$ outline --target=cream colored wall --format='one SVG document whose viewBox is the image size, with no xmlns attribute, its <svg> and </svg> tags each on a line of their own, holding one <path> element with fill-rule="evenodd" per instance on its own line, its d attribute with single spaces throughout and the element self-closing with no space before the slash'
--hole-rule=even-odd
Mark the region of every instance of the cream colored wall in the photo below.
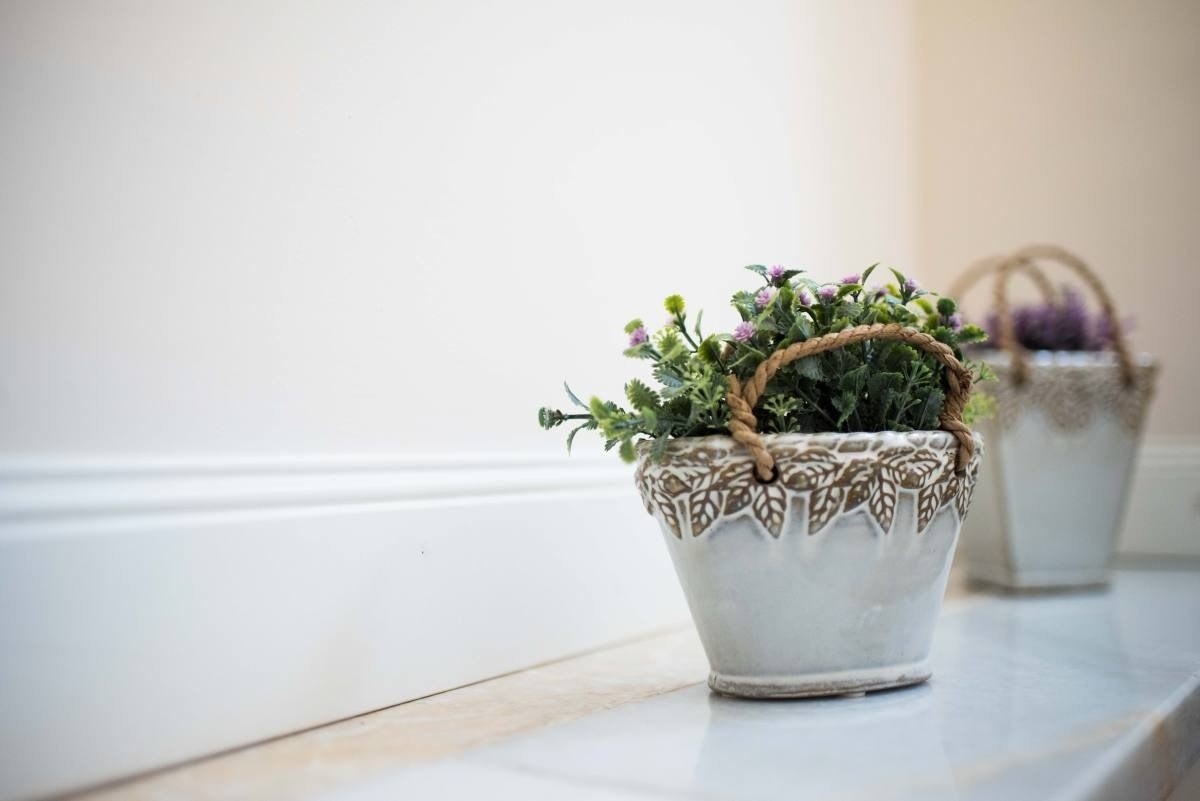
<svg viewBox="0 0 1200 801">
<path fill-rule="evenodd" d="M 1112 0 L 924 0 L 917 5 L 920 225 L 918 248 L 928 281 L 944 283 L 974 258 L 1032 241 L 1061 243 L 1087 259 L 1107 282 L 1123 313 L 1135 316 L 1134 345 L 1160 355 L 1165 367 L 1150 425 L 1151 435 L 1200 437 L 1200 423 L 1194 411 L 1200 388 L 1196 340 L 1187 334 L 1196 318 L 1200 284 L 1200 3 L 1183 0 L 1116 1 Z M 979 308 L 985 299 L 980 293 L 967 308 Z"/>
<path fill-rule="evenodd" d="M 641 366 L 622 357 L 627 319 L 662 320 L 661 298 L 682 291 L 712 329 L 733 327 L 728 295 L 747 281 L 741 265 L 758 262 L 799 265 L 836 278 L 884 256 L 905 265 L 915 258 L 911 9 L 888 0 L 841 6 L 817 0 L 619 0 L 610 3 L 381 1 L 204 5 L 171 0 L 106 7 L 23 1 L 0 4 L 0 106 L 10 111 L 0 132 L 0 456 L 115 458 L 118 454 L 163 458 L 543 450 L 563 454 L 562 434 L 538 431 L 534 411 L 544 403 L 564 403 L 563 377 L 582 393 L 619 397 L 624 380 Z M 580 437 L 580 452 L 598 451 L 598 437 Z"/>
</svg>

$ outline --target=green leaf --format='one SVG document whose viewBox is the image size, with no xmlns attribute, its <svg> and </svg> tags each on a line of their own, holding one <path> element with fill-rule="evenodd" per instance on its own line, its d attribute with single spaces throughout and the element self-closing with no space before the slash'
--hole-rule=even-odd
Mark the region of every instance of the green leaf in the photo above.
<svg viewBox="0 0 1200 801">
<path fill-rule="evenodd" d="M 854 413 L 857 407 L 858 399 L 856 395 L 852 392 L 843 391 L 832 399 L 832 404 L 836 410 L 840 413 L 835 424 L 839 430 Z"/>
<path fill-rule="evenodd" d="M 787 333 L 787 337 L 793 341 L 803 341 L 813 337 L 813 325 L 811 320 L 806 314 L 797 314 L 793 320 L 792 324 Z"/>
<path fill-rule="evenodd" d="M 650 447 L 650 457 L 653 462 L 661 462 L 665 456 L 670 440 L 666 437 L 659 437 L 654 440 Z"/>
<path fill-rule="evenodd" d="M 578 426 L 570 431 L 567 437 L 566 444 L 568 454 L 572 452 L 573 441 L 577 433 L 589 427 L 587 423 Z"/>
<path fill-rule="evenodd" d="M 753 318 L 758 312 L 755 302 L 755 293 L 748 291 L 739 291 L 734 294 L 731 299 L 731 304 L 744 322 Z"/>
<path fill-rule="evenodd" d="M 660 351 L 662 360 L 668 362 L 674 362 L 687 357 L 687 349 L 681 337 L 676 329 L 665 329 L 657 335 L 657 344 Z"/>
<path fill-rule="evenodd" d="M 700 359 L 709 364 L 719 364 L 720 359 L 721 347 L 719 341 L 714 337 L 709 337 L 702 340 L 697 352 Z"/>
<path fill-rule="evenodd" d="M 620 444 L 619 454 L 622 460 L 628 463 L 636 461 L 636 452 L 633 443 L 631 439 L 623 439 Z"/>
<path fill-rule="evenodd" d="M 763 265 L 747 265 L 744 269 L 751 271 L 759 275 L 765 279 L 767 278 L 767 267 Z"/>
<path fill-rule="evenodd" d="M 571 389 L 568 384 L 564 381 L 564 388 L 568 397 L 573 404 L 581 408 L 588 409 L 587 405 L 583 403 Z"/>
<path fill-rule="evenodd" d="M 816 381 L 823 381 L 824 376 L 819 355 L 805 357 L 794 362 L 789 366 L 793 371 L 802 377 Z"/>
<path fill-rule="evenodd" d="M 659 395 L 642 381 L 636 378 L 630 380 L 625 386 L 625 393 L 631 405 L 638 409 L 646 408 L 657 409 L 660 403 Z"/>
<path fill-rule="evenodd" d="M 682 375 L 673 368 L 668 365 L 659 363 L 653 371 L 655 378 L 662 384 L 667 387 L 676 389 L 681 388 L 684 384 L 684 379 Z"/>
<path fill-rule="evenodd" d="M 655 407 L 647 406 L 643 406 L 638 408 L 639 413 L 643 420 L 647 433 L 656 433 L 659 423 L 659 419 Z"/>
</svg>

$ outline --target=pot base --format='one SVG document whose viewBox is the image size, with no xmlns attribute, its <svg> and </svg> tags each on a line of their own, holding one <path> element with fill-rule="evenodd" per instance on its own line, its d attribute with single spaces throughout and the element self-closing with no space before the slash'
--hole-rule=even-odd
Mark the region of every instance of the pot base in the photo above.
<svg viewBox="0 0 1200 801">
<path fill-rule="evenodd" d="M 860 696 L 867 692 L 902 687 L 922 683 L 930 678 L 931 670 L 928 661 L 861 670 L 852 670 L 794 676 L 758 677 L 730 676 L 714 671 L 709 674 L 708 685 L 715 693 L 730 697 L 752 699 L 790 699 L 844 695 Z"/>
<path fill-rule="evenodd" d="M 1082 592 L 1104 590 L 1109 584 L 1110 572 L 1107 566 L 1032 570 L 1020 570 L 966 562 L 966 577 L 969 588 L 1004 592 L 1012 594 L 1037 594 L 1081 591 Z"/>
</svg>

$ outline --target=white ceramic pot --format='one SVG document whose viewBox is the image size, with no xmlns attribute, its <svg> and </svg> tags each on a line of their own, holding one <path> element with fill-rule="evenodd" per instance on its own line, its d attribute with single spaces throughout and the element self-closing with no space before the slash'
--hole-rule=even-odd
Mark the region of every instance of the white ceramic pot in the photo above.
<svg viewBox="0 0 1200 801">
<path fill-rule="evenodd" d="M 919 683 L 930 676 L 929 656 L 934 624 L 940 609 L 957 536 L 971 498 L 983 443 L 977 435 L 975 455 L 961 476 L 955 474 L 956 439 L 944 431 L 765 435 L 763 440 L 777 463 L 778 480 L 765 484 L 755 480 L 750 454 L 727 436 L 671 440 L 661 463 L 650 461 L 648 447 L 642 447 L 636 481 L 647 509 L 659 522 L 711 666 L 709 685 L 719 693 L 747 697 L 794 697 L 850 693 Z"/>
<path fill-rule="evenodd" d="M 1133 385 L 1125 385 L 1113 353 L 1037 352 L 1030 354 L 1028 376 L 1021 386 L 1014 384 L 1009 353 L 991 350 L 979 356 L 996 370 L 998 381 L 978 388 L 997 397 L 997 416 L 976 425 L 989 442 L 976 495 L 975 512 L 963 530 L 963 560 L 969 580 L 1016 591 L 1078 588 L 1106 584 L 1128 494 L 1141 427 L 1152 393 L 1157 367 L 1149 355 L 1135 358 Z"/>
</svg>

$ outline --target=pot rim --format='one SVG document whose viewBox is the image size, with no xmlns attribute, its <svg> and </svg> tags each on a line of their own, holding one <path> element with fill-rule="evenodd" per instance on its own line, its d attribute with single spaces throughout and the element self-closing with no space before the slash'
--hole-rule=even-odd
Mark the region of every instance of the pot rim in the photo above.
<svg viewBox="0 0 1200 801">
<path fill-rule="evenodd" d="M 843 449 L 835 446 L 856 440 L 887 439 L 893 447 L 924 448 L 953 448 L 958 442 L 950 432 L 940 429 L 910 431 L 838 432 L 789 433 L 767 433 L 761 435 L 769 451 L 772 446 L 799 448 L 822 448 L 852 455 L 857 452 L 852 449 Z M 733 453 L 742 452 L 749 458 L 749 452 L 729 434 L 713 434 L 702 436 L 672 438 L 667 442 L 665 455 L 684 455 L 699 449 L 713 448 L 727 450 Z M 640 461 L 648 459 L 652 441 L 644 440 L 636 444 L 636 450 Z M 980 433 L 973 430 L 972 434 L 977 448 L 983 447 L 983 439 Z"/>
<path fill-rule="evenodd" d="M 1116 368 L 1118 365 L 1115 354 L 1111 351 L 1028 350 L 1028 363 L 1031 368 L 1075 367 L 1082 368 Z M 985 347 L 970 351 L 968 355 L 978 361 L 984 361 L 992 366 L 1008 369 L 1011 364 L 1011 352 L 1002 349 Z M 1158 367 L 1159 361 L 1155 355 L 1147 352 L 1132 353 L 1133 365 L 1139 369 Z"/>
</svg>

